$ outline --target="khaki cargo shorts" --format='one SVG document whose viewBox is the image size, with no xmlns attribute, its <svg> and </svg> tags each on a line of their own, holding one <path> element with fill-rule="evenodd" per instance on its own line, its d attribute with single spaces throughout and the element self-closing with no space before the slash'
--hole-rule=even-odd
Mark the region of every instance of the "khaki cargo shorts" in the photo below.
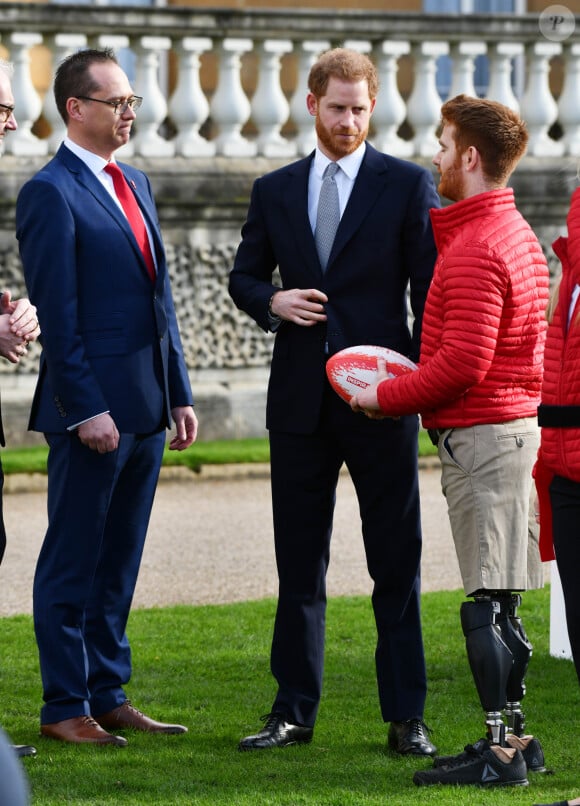
<svg viewBox="0 0 580 806">
<path fill-rule="evenodd" d="M 520 419 L 505 423 L 448 429 L 439 431 L 438 450 L 442 466 L 442 489 L 447 501 L 449 518 L 465 592 L 468 596 L 479 589 L 516 591 L 542 587 L 543 577 L 538 545 L 538 529 L 535 522 L 533 502 L 535 495 L 532 477 L 532 468 L 536 459 L 540 435 L 536 417 Z"/>
</svg>

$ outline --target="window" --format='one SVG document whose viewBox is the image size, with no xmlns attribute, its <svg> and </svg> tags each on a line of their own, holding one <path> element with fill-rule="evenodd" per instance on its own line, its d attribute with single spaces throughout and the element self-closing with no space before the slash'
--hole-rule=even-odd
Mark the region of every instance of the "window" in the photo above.
<svg viewBox="0 0 580 806">
<path fill-rule="evenodd" d="M 423 0 L 423 10 L 427 13 L 459 14 L 463 15 L 474 14 L 518 14 L 526 12 L 526 0 Z M 443 56 L 438 59 L 436 79 L 437 87 L 442 99 L 446 100 L 451 86 L 452 74 L 452 59 L 448 56 Z M 477 95 L 485 97 L 489 80 L 489 72 L 488 57 L 484 55 L 475 58 L 474 83 Z M 516 84 L 516 69 L 512 78 L 512 87 Z"/>
</svg>

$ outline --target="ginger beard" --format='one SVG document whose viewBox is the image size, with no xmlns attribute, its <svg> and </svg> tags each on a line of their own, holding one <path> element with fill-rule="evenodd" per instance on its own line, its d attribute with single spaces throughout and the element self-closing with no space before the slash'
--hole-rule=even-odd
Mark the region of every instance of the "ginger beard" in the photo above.
<svg viewBox="0 0 580 806">
<path fill-rule="evenodd" d="M 441 149 L 433 161 L 439 173 L 440 178 L 438 186 L 438 191 L 440 195 L 454 202 L 461 200 L 465 197 L 465 181 L 463 161 L 465 150 L 460 153 L 453 135 L 455 129 L 447 123 L 443 129 L 440 140 Z"/>
<path fill-rule="evenodd" d="M 345 128 L 341 126 L 337 126 L 332 130 L 328 129 L 323 123 L 320 116 L 320 112 L 317 110 L 315 118 L 315 129 L 319 140 L 329 154 L 332 154 L 337 160 L 354 152 L 366 138 L 369 130 L 368 126 L 363 130 Z"/>
<path fill-rule="evenodd" d="M 455 202 L 464 198 L 464 187 L 461 156 L 457 155 L 454 163 L 443 171 L 440 170 L 440 180 L 438 186 L 438 191 L 440 195 L 450 200 Z"/>
</svg>

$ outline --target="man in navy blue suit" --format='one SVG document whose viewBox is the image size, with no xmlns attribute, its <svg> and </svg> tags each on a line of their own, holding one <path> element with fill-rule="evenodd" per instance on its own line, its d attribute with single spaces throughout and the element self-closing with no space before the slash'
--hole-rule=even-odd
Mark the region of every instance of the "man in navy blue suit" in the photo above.
<svg viewBox="0 0 580 806">
<path fill-rule="evenodd" d="M 68 132 L 56 156 L 22 188 L 17 201 L 17 232 L 28 291 L 36 305 L 43 333 L 38 383 L 32 405 L 30 429 L 44 432 L 48 445 L 48 527 L 37 565 L 34 583 L 34 622 L 40 658 L 44 703 L 41 713 L 41 735 L 69 742 L 126 745 L 126 739 L 113 733 L 126 728 L 158 733 L 184 733 L 186 727 L 155 721 L 131 705 L 123 689 L 131 674 L 131 656 L 126 627 L 163 454 L 166 430 L 174 420 L 177 430 L 168 447 L 182 451 L 196 439 L 197 422 L 173 304 L 158 219 L 149 181 L 143 173 L 123 163 L 114 179 L 114 152 L 128 142 L 140 101 L 112 52 L 86 49 L 70 56 L 59 65 L 54 86 L 55 100 Z M 121 203 L 128 196 L 134 209 L 126 214 Z"/>
<path fill-rule="evenodd" d="M 325 372 L 327 357 L 346 347 L 364 344 L 382 345 L 417 359 L 423 308 L 436 257 L 428 209 L 440 206 L 432 175 L 422 167 L 379 153 L 366 140 L 378 89 L 377 72 L 369 57 L 341 47 L 323 54 L 310 70 L 307 106 L 316 123 L 317 145 L 314 154 L 256 180 L 230 280 L 230 296 L 265 330 L 276 331 L 265 418 L 270 440 L 275 549 L 279 581 L 279 593 L 270 664 L 278 689 L 262 730 L 241 740 L 240 750 L 255 750 L 311 741 L 321 693 L 325 634 L 326 586 L 335 495 L 340 468 L 345 462 L 357 491 L 368 567 L 374 584 L 372 599 L 377 630 L 376 668 L 382 719 L 390 724 L 387 743 L 394 752 L 430 756 L 436 752 L 424 723 L 426 677 L 420 618 L 420 567 L 421 543 L 417 459 L 418 419 L 414 416 L 377 422 L 357 417 L 329 386 Z M 317 251 L 319 194 L 329 165 L 338 193 L 338 227 L 329 252 Z M 412 333 L 408 327 L 407 288 L 414 317 Z M 278 267 L 281 287 L 272 278 Z"/>
</svg>

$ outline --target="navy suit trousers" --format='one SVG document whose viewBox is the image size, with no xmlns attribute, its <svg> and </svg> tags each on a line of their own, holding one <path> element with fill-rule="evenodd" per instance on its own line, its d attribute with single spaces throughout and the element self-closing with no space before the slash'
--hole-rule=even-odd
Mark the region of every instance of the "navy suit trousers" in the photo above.
<svg viewBox="0 0 580 806">
<path fill-rule="evenodd" d="M 346 463 L 357 492 L 367 564 L 374 584 L 372 600 L 378 636 L 375 655 L 380 706 L 384 721 L 422 718 L 426 694 L 426 677 L 420 618 L 420 576 L 421 534 L 418 490 L 417 447 L 418 420 L 415 416 L 392 420 L 373 421 L 353 411 L 327 386 L 320 424 L 314 434 L 304 435 L 270 432 L 272 486 L 276 557 L 279 579 L 279 595 L 270 663 L 279 687 L 272 710 L 283 713 L 293 723 L 314 726 L 321 694 L 325 635 L 326 585 L 336 488 L 341 465 Z"/>
<path fill-rule="evenodd" d="M 95 716 L 109 712 L 127 699 L 122 687 L 131 676 L 131 651 L 125 631 L 139 568 L 161 463 L 165 439 L 163 431 L 143 437 L 122 433 L 117 451 L 101 454 L 82 445 L 76 434 L 48 435 L 48 527 L 38 560 L 34 582 L 33 609 L 45 703 L 41 713 L 41 724 L 47 724 L 87 714 Z"/>
</svg>

